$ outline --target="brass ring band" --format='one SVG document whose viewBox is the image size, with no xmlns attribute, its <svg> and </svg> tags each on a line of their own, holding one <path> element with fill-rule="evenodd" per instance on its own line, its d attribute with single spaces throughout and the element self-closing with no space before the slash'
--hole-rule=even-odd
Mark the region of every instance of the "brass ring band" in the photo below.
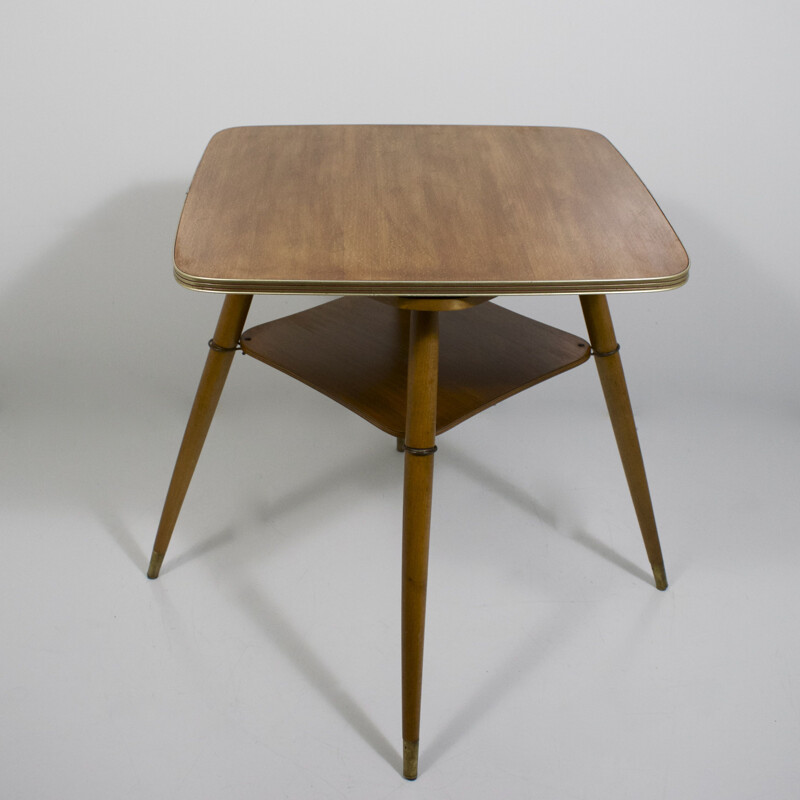
<svg viewBox="0 0 800 800">
<path fill-rule="evenodd" d="M 213 338 L 208 341 L 209 348 L 217 352 L 233 352 L 242 348 L 238 343 L 232 347 L 224 347 L 216 343 Z"/>
<path fill-rule="evenodd" d="M 596 357 L 609 357 L 617 354 L 620 350 L 620 344 L 617 344 L 616 348 L 610 351 L 604 352 L 599 352 L 592 349 L 592 354 Z"/>
<path fill-rule="evenodd" d="M 422 456 L 433 455 L 437 451 L 438 447 L 435 445 L 429 448 L 414 448 L 404 445 L 404 450 L 410 454 L 416 456 Z"/>
</svg>

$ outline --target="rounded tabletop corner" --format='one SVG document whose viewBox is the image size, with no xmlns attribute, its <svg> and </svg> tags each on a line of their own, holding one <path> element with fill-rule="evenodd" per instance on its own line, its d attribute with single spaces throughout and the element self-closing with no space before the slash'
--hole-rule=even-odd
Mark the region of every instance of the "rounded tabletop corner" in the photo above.
<svg viewBox="0 0 800 800">
<path fill-rule="evenodd" d="M 606 137 L 594 131 L 575 128 L 476 126 L 311 125 L 234 127 L 217 132 L 208 144 L 187 195 L 175 243 L 175 277 L 187 288 L 228 293 L 356 294 L 426 296 L 592 293 L 669 290 L 686 282 L 689 260 L 678 238 L 644 184 Z"/>
</svg>

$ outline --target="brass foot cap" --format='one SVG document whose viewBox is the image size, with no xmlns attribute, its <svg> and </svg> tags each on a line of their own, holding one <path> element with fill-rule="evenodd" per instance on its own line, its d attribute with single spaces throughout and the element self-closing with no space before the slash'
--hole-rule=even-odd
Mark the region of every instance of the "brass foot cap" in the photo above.
<svg viewBox="0 0 800 800">
<path fill-rule="evenodd" d="M 411 742 L 404 740 L 403 745 L 403 775 L 406 780 L 416 780 L 418 772 L 418 764 L 419 742 Z"/>
<path fill-rule="evenodd" d="M 164 554 L 153 551 L 147 574 L 147 578 L 154 579 L 158 577 L 162 563 L 164 559 Z"/>
<path fill-rule="evenodd" d="M 664 564 L 660 565 L 652 565 L 656 588 L 661 591 L 667 590 L 668 584 Z"/>
</svg>

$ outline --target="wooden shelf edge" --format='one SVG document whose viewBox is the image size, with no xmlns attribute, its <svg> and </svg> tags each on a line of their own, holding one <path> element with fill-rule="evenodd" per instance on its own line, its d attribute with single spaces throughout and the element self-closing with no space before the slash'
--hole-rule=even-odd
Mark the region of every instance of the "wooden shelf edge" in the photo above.
<svg viewBox="0 0 800 800">
<path fill-rule="evenodd" d="M 353 297 L 338 299 L 250 329 L 242 335 L 243 352 L 316 389 L 392 436 L 403 436 L 405 423 L 406 381 L 409 312 L 386 304 Z M 442 433 L 486 409 L 530 387 L 585 363 L 591 353 L 587 341 L 488 302 L 465 310 L 441 313 L 440 322 L 440 355 L 437 433 Z"/>
</svg>

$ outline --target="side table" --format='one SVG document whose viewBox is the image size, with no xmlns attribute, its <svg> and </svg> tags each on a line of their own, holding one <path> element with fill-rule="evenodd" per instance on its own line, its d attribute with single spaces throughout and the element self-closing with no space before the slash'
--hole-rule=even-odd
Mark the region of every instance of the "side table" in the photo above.
<svg viewBox="0 0 800 800">
<path fill-rule="evenodd" d="M 405 455 L 402 566 L 402 677 L 404 777 L 417 777 L 425 610 L 433 469 L 437 436 L 502 399 L 594 358 L 657 589 L 668 586 L 641 453 L 606 294 L 680 287 L 688 277 L 688 258 L 679 240 L 644 185 L 612 145 L 598 133 L 568 128 L 464 126 L 366 126 L 240 127 L 219 132 L 209 143 L 187 195 L 175 245 L 175 277 L 184 287 L 226 295 L 168 491 L 147 576 L 156 579 L 236 350 L 289 374 L 344 405 L 394 438 Z M 490 303 L 493 297 L 537 294 L 579 294 L 590 342 Z M 244 330 L 252 295 L 280 293 L 341 296 L 309 310 Z"/>
</svg>

